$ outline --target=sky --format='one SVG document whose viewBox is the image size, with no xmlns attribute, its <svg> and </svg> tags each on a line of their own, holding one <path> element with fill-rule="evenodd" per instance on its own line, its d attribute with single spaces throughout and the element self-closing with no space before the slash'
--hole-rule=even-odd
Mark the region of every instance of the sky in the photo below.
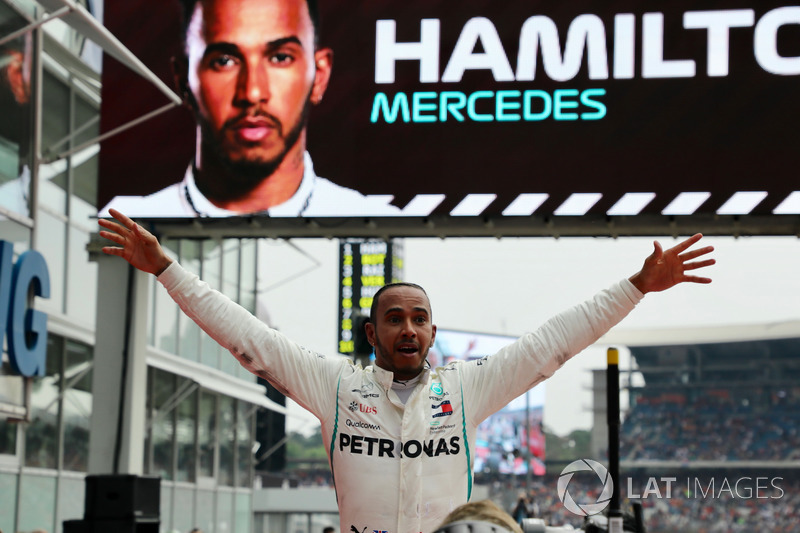
<svg viewBox="0 0 800 533">
<path fill-rule="evenodd" d="M 425 238 L 403 239 L 405 263 L 404 279 L 423 285 L 430 297 L 434 323 L 443 328 L 517 336 L 534 329 L 556 313 L 589 298 L 598 291 L 636 272 L 653 249 L 653 238 L 530 238 Z M 628 368 L 626 338 L 668 338 L 678 344 L 696 334 L 733 326 L 730 332 L 745 331 L 745 326 L 767 327 L 800 320 L 800 239 L 793 237 L 704 237 L 698 245 L 714 245 L 716 264 L 703 272 L 714 281 L 709 285 L 683 284 L 664 292 L 649 294 L 601 343 L 576 356 L 547 381 L 544 420 L 545 428 L 564 436 L 575 429 L 591 429 L 591 369 L 605 367 L 607 341 L 620 348 L 620 368 Z M 336 352 L 338 240 L 298 239 L 291 241 L 270 241 L 263 247 L 258 268 L 264 278 L 260 286 L 273 325 L 304 346 L 328 355 Z M 319 424 L 298 406 L 293 406 L 286 428 L 307 433 Z M 671 237 L 658 237 L 665 249 L 679 242 Z"/>
</svg>

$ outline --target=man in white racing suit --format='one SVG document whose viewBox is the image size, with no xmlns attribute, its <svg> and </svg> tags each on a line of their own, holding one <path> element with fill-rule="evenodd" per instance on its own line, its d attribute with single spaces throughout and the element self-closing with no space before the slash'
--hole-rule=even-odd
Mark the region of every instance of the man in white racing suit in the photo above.
<svg viewBox="0 0 800 533">
<path fill-rule="evenodd" d="M 586 348 L 626 316 L 647 292 L 664 290 L 682 281 L 708 283 L 711 279 L 687 275 L 685 271 L 714 264 L 714 259 L 691 261 L 712 251 L 711 247 L 687 250 L 702 237 L 698 234 L 664 252 L 658 243 L 639 273 L 597 294 L 594 298 L 555 316 L 534 332 L 529 333 L 491 357 L 430 369 L 425 360 L 436 333 L 427 296 L 422 287 L 407 283 L 388 285 L 376 293 L 366 332 L 376 354 L 375 365 L 363 368 L 342 357 L 329 357 L 309 351 L 269 327 L 168 258 L 154 237 L 117 210 L 110 213 L 120 222 L 100 219 L 101 235 L 120 246 L 107 246 L 102 251 L 123 257 L 140 270 L 155 274 L 184 312 L 251 371 L 265 379 L 319 418 L 335 483 L 342 531 L 404 533 L 432 532 L 448 513 L 470 499 L 475 431 L 482 420 L 551 375 L 571 357 Z"/>
</svg>

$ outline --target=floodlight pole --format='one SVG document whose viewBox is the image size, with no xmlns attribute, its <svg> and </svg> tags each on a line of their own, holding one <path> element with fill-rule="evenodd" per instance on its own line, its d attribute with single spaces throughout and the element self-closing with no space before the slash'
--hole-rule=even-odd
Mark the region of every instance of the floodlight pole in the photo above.
<svg viewBox="0 0 800 533">
<path fill-rule="evenodd" d="M 607 417 L 609 441 L 608 451 L 609 461 L 609 472 L 613 485 L 608 514 L 608 533 L 622 533 L 622 515 L 620 507 L 619 494 L 619 436 L 620 416 L 619 393 L 619 355 L 618 348 L 608 348 L 607 355 Z"/>
</svg>

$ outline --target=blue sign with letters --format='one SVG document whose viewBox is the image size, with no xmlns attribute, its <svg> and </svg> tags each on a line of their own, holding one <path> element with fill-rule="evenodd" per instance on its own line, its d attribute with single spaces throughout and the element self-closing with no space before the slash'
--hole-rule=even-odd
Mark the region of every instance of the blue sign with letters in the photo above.
<svg viewBox="0 0 800 533">
<path fill-rule="evenodd" d="M 16 263 L 13 263 L 13 243 L 0 240 L 0 343 L 2 343 L 3 335 L 7 334 L 9 358 L 12 368 L 17 373 L 24 376 L 44 376 L 46 371 L 47 326 L 47 314 L 28 307 L 28 298 L 31 291 L 34 296 L 49 298 L 50 288 L 49 272 L 44 257 L 36 250 L 29 250 L 20 255 Z"/>
</svg>

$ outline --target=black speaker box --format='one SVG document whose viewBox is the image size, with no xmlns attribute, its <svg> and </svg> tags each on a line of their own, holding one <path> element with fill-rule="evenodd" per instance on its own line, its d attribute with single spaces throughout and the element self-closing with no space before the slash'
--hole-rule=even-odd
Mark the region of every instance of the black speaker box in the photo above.
<svg viewBox="0 0 800 533">
<path fill-rule="evenodd" d="M 90 475 L 85 478 L 86 486 L 84 517 L 87 521 L 110 520 L 154 519 L 157 521 L 160 517 L 160 477 L 154 476 L 140 476 L 125 474 L 117 475 Z"/>
<path fill-rule="evenodd" d="M 68 520 L 63 522 L 63 533 L 159 533 L 160 527 L 160 521 L 156 519 L 130 519 L 126 520 Z"/>
</svg>

